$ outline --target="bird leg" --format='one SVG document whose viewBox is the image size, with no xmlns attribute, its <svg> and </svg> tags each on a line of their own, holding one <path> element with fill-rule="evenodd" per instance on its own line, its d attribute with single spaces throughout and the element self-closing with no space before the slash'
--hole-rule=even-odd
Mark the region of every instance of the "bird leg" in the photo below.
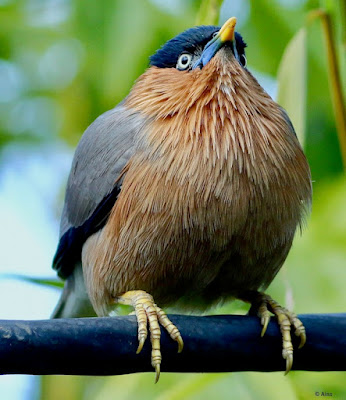
<svg viewBox="0 0 346 400">
<path fill-rule="evenodd" d="M 183 350 L 183 341 L 178 329 L 169 319 L 164 311 L 155 304 L 152 296 L 144 291 L 140 290 L 135 290 L 133 291 L 129 291 L 116 298 L 116 302 L 122 304 L 134 307 L 134 311 L 137 318 L 138 328 L 138 337 L 139 345 L 137 349 L 137 355 L 141 351 L 148 335 L 147 325 L 149 324 L 150 337 L 152 346 L 151 359 L 152 365 L 156 372 L 156 376 L 155 383 L 159 380 L 161 359 L 162 359 L 160 345 L 160 340 L 161 332 L 159 324 L 161 324 L 167 331 L 172 339 L 178 342 L 178 354 Z"/>
<path fill-rule="evenodd" d="M 252 306 L 249 312 L 251 314 L 256 314 L 260 317 L 263 328 L 262 329 L 261 336 L 263 337 L 267 329 L 270 318 L 270 312 L 272 312 L 277 318 L 281 333 L 282 334 L 283 344 L 282 356 L 286 361 L 286 368 L 285 375 L 291 370 L 293 362 L 293 346 L 291 338 L 291 327 L 294 327 L 296 336 L 300 337 L 300 343 L 299 348 L 303 347 L 306 341 L 306 335 L 305 328 L 301 322 L 294 313 L 281 306 L 268 295 L 261 292 L 251 292 L 248 296 L 242 297 L 243 300 L 251 302 Z"/>
</svg>

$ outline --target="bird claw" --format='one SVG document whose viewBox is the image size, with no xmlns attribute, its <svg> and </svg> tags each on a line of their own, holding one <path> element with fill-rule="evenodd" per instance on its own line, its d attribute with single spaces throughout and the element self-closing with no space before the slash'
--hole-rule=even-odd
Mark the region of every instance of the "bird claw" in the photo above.
<svg viewBox="0 0 346 400">
<path fill-rule="evenodd" d="M 304 335 L 299 334 L 297 335 L 297 333 L 295 333 L 297 336 L 300 336 L 301 341 L 300 342 L 299 347 L 298 345 L 298 349 L 300 349 L 305 345 L 306 341 L 306 336 L 305 332 Z"/>
<path fill-rule="evenodd" d="M 178 329 L 168 318 L 165 312 L 159 307 L 155 304 L 157 314 L 159 323 L 164 327 L 169 334 L 171 338 L 177 342 L 178 344 L 178 353 L 181 353 L 183 349 L 184 345 L 183 340 L 180 333 Z"/>
<path fill-rule="evenodd" d="M 267 329 L 268 324 L 270 320 L 270 315 L 268 309 L 277 317 L 278 322 L 282 336 L 283 346 L 282 356 L 286 361 L 286 365 L 285 376 L 292 369 L 293 361 L 293 346 L 291 338 L 291 327 L 295 328 L 295 335 L 300 337 L 300 342 L 299 349 L 303 347 L 306 342 L 306 333 L 305 328 L 302 323 L 295 314 L 282 307 L 269 296 L 263 293 L 260 293 L 260 300 L 258 308 L 258 315 L 261 319 L 262 328 L 261 337 L 263 337 Z"/>
<path fill-rule="evenodd" d="M 300 343 L 298 348 L 300 349 L 305 345 L 306 341 L 306 333 L 305 328 L 301 321 L 297 318 L 295 314 L 289 312 L 289 317 L 292 324 L 295 328 L 295 335 L 298 337 L 300 337 Z"/>
<path fill-rule="evenodd" d="M 258 310 L 258 314 L 261 319 L 261 323 L 263 327 L 261 333 L 261 337 L 263 337 L 267 329 L 270 319 L 270 314 L 268 310 L 266 302 L 262 302 L 259 307 Z"/>
<path fill-rule="evenodd" d="M 136 354 L 139 354 L 142 350 L 146 339 L 145 338 L 141 338 L 140 340 L 139 338 L 139 344 L 137 349 Z"/>
<path fill-rule="evenodd" d="M 293 353 L 289 354 L 288 354 L 286 358 L 286 369 L 284 375 L 286 376 L 290 371 L 292 367 L 293 363 Z"/>
<path fill-rule="evenodd" d="M 261 332 L 261 336 L 262 338 L 265 334 L 270 320 L 270 316 L 266 317 L 262 319 L 261 318 L 261 323 L 263 327 Z"/>
<path fill-rule="evenodd" d="M 183 350 L 184 344 L 182 339 L 181 336 L 177 339 L 178 345 L 178 353 L 181 353 Z"/>
<path fill-rule="evenodd" d="M 130 291 L 119 297 L 118 296 L 117 301 L 122 304 L 132 305 L 134 307 L 138 325 L 138 338 L 139 344 L 136 353 L 140 353 L 148 336 L 148 329 L 147 325 L 149 324 L 150 338 L 152 347 L 151 358 L 152 365 L 156 372 L 155 379 L 155 383 L 158 382 L 160 375 L 160 368 L 162 357 L 161 352 L 160 339 L 161 335 L 160 324 L 166 329 L 172 339 L 178 342 L 178 354 L 183 350 L 183 340 L 178 329 L 169 319 L 164 311 L 155 304 L 152 296 L 143 291 Z"/>
<path fill-rule="evenodd" d="M 159 381 L 160 375 L 160 364 L 159 364 L 157 365 L 156 365 L 155 369 L 156 373 L 155 378 L 155 384 Z"/>
</svg>

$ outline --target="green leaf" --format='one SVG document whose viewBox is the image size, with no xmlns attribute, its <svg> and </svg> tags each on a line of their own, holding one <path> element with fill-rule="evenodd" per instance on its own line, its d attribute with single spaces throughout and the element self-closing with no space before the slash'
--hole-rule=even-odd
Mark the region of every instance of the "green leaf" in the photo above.
<svg viewBox="0 0 346 400">
<path fill-rule="evenodd" d="M 16 274 L 0 274 L 0 279 L 12 279 L 19 280 L 44 286 L 48 286 L 52 287 L 63 288 L 64 286 L 64 282 L 60 280 L 47 278 L 40 278 L 32 277 L 24 275 Z"/>
<path fill-rule="evenodd" d="M 196 21 L 196 25 L 216 25 L 218 24 L 220 9 L 223 2 L 223 0 L 203 0 L 201 4 L 199 12 Z"/>
<path fill-rule="evenodd" d="M 278 92 L 277 101 L 287 112 L 292 122 L 302 146 L 304 143 L 305 135 L 306 113 L 306 92 L 307 82 L 306 71 L 307 67 L 306 38 L 306 31 L 303 27 L 295 35 L 286 47 L 279 66 L 278 75 Z"/>
</svg>

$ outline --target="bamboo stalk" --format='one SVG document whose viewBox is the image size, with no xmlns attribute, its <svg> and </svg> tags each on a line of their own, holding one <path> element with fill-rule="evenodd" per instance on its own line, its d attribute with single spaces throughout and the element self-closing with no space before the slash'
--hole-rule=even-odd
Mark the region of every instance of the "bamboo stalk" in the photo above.
<svg viewBox="0 0 346 400">
<path fill-rule="evenodd" d="M 328 74 L 329 82 L 335 117 L 340 149 L 344 168 L 346 171 L 346 114 L 345 101 L 343 95 L 341 77 L 338 62 L 332 23 L 330 15 L 324 10 L 313 10 L 309 15 L 309 20 L 313 20 L 317 18 L 321 19 L 323 33 L 325 40 L 327 52 Z"/>
<path fill-rule="evenodd" d="M 196 20 L 196 25 L 216 25 L 218 24 L 220 9 L 223 2 L 223 0 L 202 0 L 198 14 Z"/>
</svg>

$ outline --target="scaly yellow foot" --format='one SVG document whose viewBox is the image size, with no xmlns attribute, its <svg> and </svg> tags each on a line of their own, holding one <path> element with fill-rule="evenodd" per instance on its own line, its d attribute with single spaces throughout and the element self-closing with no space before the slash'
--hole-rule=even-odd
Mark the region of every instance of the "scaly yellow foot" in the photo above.
<svg viewBox="0 0 346 400">
<path fill-rule="evenodd" d="M 270 312 L 272 312 L 277 318 L 283 341 L 283 348 L 282 355 L 286 362 L 286 368 L 285 375 L 291 370 L 293 363 L 293 346 L 290 333 L 292 325 L 295 329 L 295 335 L 301 338 L 299 348 L 303 347 L 306 341 L 306 335 L 305 328 L 301 322 L 294 313 L 281 306 L 268 295 L 257 291 L 254 301 L 253 295 L 251 301 L 253 305 L 257 310 L 257 314 L 261 319 L 261 323 L 263 327 L 261 335 L 263 337 L 267 329 L 270 318 Z"/>
<path fill-rule="evenodd" d="M 161 333 L 159 323 L 166 329 L 172 339 L 178 342 L 178 352 L 180 353 L 183 349 L 183 341 L 178 329 L 169 319 L 164 311 L 155 304 L 152 296 L 144 291 L 138 290 L 129 291 L 115 299 L 117 303 L 134 306 L 138 324 L 138 337 L 139 345 L 137 350 L 137 354 L 141 351 L 148 335 L 148 331 L 147 326 L 149 321 L 150 338 L 152 346 L 151 361 L 152 365 L 156 372 L 155 384 L 158 382 L 160 375 L 160 368 L 162 357 L 160 347 L 160 339 Z"/>
</svg>

